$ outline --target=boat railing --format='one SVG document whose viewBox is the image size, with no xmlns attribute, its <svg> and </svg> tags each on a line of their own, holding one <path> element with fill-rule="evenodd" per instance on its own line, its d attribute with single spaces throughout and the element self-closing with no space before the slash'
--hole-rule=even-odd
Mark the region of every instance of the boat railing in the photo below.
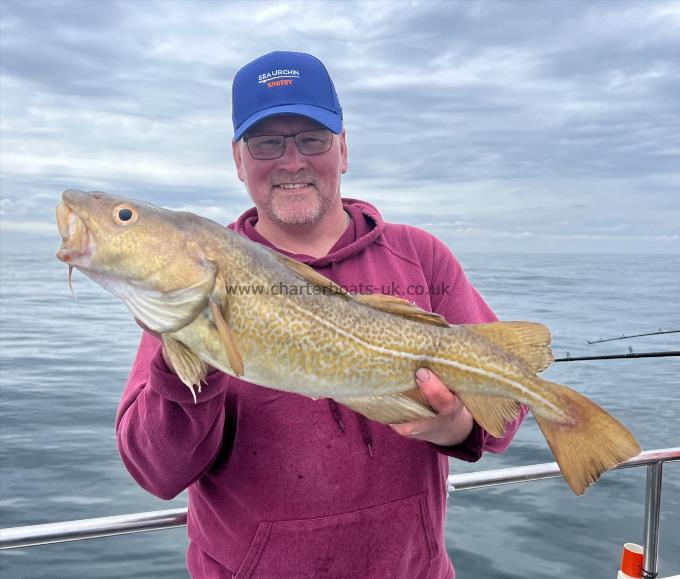
<svg viewBox="0 0 680 579">
<path fill-rule="evenodd" d="M 34 525 L 0 529 L 0 549 L 24 548 L 39 545 L 88 539 L 125 534 L 181 527 L 187 525 L 187 508 L 164 510 Z M 645 511 L 644 520 L 644 546 L 643 579 L 657 578 L 662 476 L 663 462 L 680 461 L 680 447 L 646 451 L 611 470 L 647 466 Z M 450 475 L 447 482 L 448 492 L 455 492 L 514 483 L 519 483 L 562 476 L 556 462 L 480 471 Z"/>
</svg>

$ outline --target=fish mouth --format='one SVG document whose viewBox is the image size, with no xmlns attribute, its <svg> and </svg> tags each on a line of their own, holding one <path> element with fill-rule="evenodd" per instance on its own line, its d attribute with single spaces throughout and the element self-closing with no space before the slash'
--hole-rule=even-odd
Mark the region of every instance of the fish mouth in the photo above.
<svg viewBox="0 0 680 579">
<path fill-rule="evenodd" d="M 70 265 L 86 265 L 93 253 L 94 249 L 94 240 L 90 232 L 84 222 L 76 212 L 70 208 L 65 199 L 56 207 L 56 214 L 58 229 L 62 239 L 62 243 L 56 255 L 59 260 Z"/>
</svg>

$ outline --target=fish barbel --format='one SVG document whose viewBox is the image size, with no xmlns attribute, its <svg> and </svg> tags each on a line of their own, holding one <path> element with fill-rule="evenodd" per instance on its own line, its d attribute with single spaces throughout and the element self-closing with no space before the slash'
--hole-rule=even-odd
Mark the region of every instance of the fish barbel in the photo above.
<svg viewBox="0 0 680 579">
<path fill-rule="evenodd" d="M 166 210 L 147 203 L 101 193 L 66 190 L 57 209 L 57 221 L 63 243 L 56 256 L 72 268 L 76 268 L 125 302 L 132 315 L 161 336 L 167 354 L 180 379 L 196 394 L 206 374 L 206 364 L 259 385 L 319 398 L 330 398 L 382 423 L 397 423 L 435 415 L 414 384 L 414 371 L 421 366 L 431 369 L 455 393 L 476 420 L 491 436 L 502 437 L 508 422 L 517 417 L 522 402 L 530 408 L 572 490 L 580 495 L 606 470 L 640 453 L 636 439 L 622 424 L 589 399 L 563 385 L 548 382 L 535 375 L 553 362 L 548 328 L 529 321 L 450 326 L 445 319 L 398 298 L 382 295 L 352 295 L 309 267 L 240 236 L 218 224 L 193 214 Z"/>
</svg>

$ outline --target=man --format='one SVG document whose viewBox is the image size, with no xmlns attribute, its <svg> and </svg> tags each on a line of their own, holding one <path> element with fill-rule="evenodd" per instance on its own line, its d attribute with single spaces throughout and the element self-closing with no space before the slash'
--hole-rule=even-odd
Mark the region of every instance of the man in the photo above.
<svg viewBox="0 0 680 579">
<path fill-rule="evenodd" d="M 189 549 L 186 561 L 192 577 L 377 577 L 446 578 L 455 576 L 444 546 L 444 529 L 448 455 L 473 462 L 486 450 L 500 452 L 506 448 L 525 414 L 509 426 L 503 439 L 494 439 L 478 426 L 450 390 L 425 368 L 416 373 L 415 382 L 438 415 L 391 427 L 376 423 L 330 400 L 317 400 L 256 386 L 218 372 L 210 373 L 197 403 L 173 371 L 158 340 L 145 331 L 119 410 L 117 424 L 119 450 L 129 471 L 142 487 L 166 500 L 189 488 Z M 311 55 L 276 51 L 256 59 L 238 72 L 233 83 L 234 157 L 238 173 L 256 205 L 229 227 L 240 234 L 303 262 L 344 287 L 395 293 L 458 324 L 495 321 L 494 315 L 469 282 L 455 258 L 443 244 L 425 232 L 411 227 L 385 223 L 372 204 L 340 197 L 340 176 L 348 170 L 348 156 L 341 108 L 331 79 L 322 63 Z"/>
</svg>

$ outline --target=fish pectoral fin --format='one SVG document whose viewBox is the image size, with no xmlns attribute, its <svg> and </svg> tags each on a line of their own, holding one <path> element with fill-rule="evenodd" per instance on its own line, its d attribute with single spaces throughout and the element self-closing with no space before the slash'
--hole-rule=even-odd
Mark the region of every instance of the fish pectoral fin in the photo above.
<svg viewBox="0 0 680 579">
<path fill-rule="evenodd" d="M 244 376 L 244 364 L 234 336 L 231 330 L 226 322 L 218 305 L 213 301 L 209 299 L 209 306 L 212 316 L 212 320 L 219 334 L 227 355 L 230 366 L 236 377 Z"/>
<path fill-rule="evenodd" d="M 549 366 L 555 360 L 550 347 L 551 335 L 548 327 L 540 323 L 521 321 L 501 321 L 489 323 L 464 325 L 466 329 L 494 343 L 527 363 L 532 372 L 540 372 Z"/>
<path fill-rule="evenodd" d="M 420 392 L 417 388 L 415 392 L 410 391 L 402 393 L 370 397 L 363 397 L 336 399 L 340 403 L 373 420 L 387 424 L 395 424 L 423 418 L 429 418 L 435 416 L 435 412 L 425 403 L 423 398 L 418 396 Z"/>
<path fill-rule="evenodd" d="M 162 335 L 163 346 L 177 375 L 184 384 L 191 390 L 194 397 L 194 401 L 196 401 L 196 395 L 193 388 L 195 385 L 200 393 L 201 384 L 206 378 L 207 368 L 204 362 L 193 352 L 186 346 L 177 340 L 166 335 Z"/>
<path fill-rule="evenodd" d="M 620 422 L 591 400 L 563 385 L 542 381 L 545 388 L 558 389 L 572 420 L 569 424 L 548 419 L 537 412 L 532 412 L 553 453 L 567 483 L 576 495 L 582 495 L 589 486 L 598 480 L 603 472 L 639 454 L 641 449 L 633 434 Z"/>
<path fill-rule="evenodd" d="M 205 267 L 205 277 L 193 285 L 169 291 L 161 291 L 150 289 L 131 283 L 123 282 L 112 276 L 106 276 L 95 274 L 86 274 L 94 281 L 124 301 L 127 307 L 135 318 L 139 319 L 148 327 L 159 333 L 175 333 L 192 322 L 204 309 L 209 295 L 215 283 L 214 270 Z"/>
<path fill-rule="evenodd" d="M 339 285 L 319 273 L 309 266 L 284 255 L 276 253 L 276 256 L 283 264 L 304 280 L 311 284 L 325 289 L 330 293 L 340 294 L 349 298 L 352 296 Z"/>
<path fill-rule="evenodd" d="M 356 302 L 376 309 L 427 323 L 444 327 L 449 327 L 450 325 L 444 317 L 438 314 L 424 310 L 413 304 L 401 298 L 385 294 L 356 294 L 352 296 Z"/>
<path fill-rule="evenodd" d="M 519 415 L 520 407 L 520 403 L 511 399 L 459 392 L 454 392 L 476 421 L 481 427 L 494 437 L 499 438 L 503 436 L 508 423 L 515 419 Z"/>
</svg>

